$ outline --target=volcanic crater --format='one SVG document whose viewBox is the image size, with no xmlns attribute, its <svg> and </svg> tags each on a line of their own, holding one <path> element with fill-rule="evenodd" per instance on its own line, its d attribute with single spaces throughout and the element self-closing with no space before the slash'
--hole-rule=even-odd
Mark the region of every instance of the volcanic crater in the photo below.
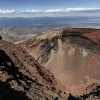
<svg viewBox="0 0 100 100">
<path fill-rule="evenodd" d="M 64 85 L 72 86 L 74 85 L 78 85 L 82 82 L 85 77 L 89 77 L 91 79 L 95 79 L 100 80 L 100 43 L 99 39 L 100 35 L 100 30 L 92 29 L 68 28 L 67 28 L 60 31 L 56 31 L 45 34 L 36 38 L 33 42 L 31 41 L 26 41 L 25 46 L 30 55 L 31 55 L 41 63 L 39 64 L 41 64 L 51 71 L 58 80 Z"/>
<path fill-rule="evenodd" d="M 20 98 L 28 100 L 91 100 L 91 99 L 95 100 L 99 100 L 100 98 L 100 30 L 93 29 L 75 28 L 66 28 L 59 31 L 55 31 L 47 33 L 37 37 L 34 39 L 30 39 L 26 41 L 19 42 L 16 44 L 12 44 L 12 43 L 1 40 L 0 41 L 0 82 L 1 86 L 3 86 L 2 90 L 0 89 L 1 92 L 5 88 L 9 90 L 8 92 L 9 96 L 8 96 L 6 91 L 3 91 L 0 97 L 2 100 L 10 100 L 17 100 L 11 96 L 12 90 L 14 94 L 20 100 Z M 5 99 L 4 92 L 6 92 L 6 94 L 7 98 Z"/>
</svg>

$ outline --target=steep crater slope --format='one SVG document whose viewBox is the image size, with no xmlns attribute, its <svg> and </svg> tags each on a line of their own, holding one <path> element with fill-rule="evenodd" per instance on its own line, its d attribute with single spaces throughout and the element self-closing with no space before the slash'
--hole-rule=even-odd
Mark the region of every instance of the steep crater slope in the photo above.
<svg viewBox="0 0 100 100">
<path fill-rule="evenodd" d="M 60 80 L 60 81 L 63 85 L 67 85 L 71 86 L 78 85 L 81 83 L 83 83 L 84 78 L 89 77 L 89 79 L 95 79 L 100 80 L 100 39 L 100 30 L 92 29 L 83 29 L 73 28 L 75 29 L 69 28 L 67 28 L 60 31 L 56 31 L 48 33 L 38 37 L 33 41 L 31 41 L 29 40 L 23 43 L 19 43 L 20 46 L 24 46 L 29 53 L 31 55 L 36 59 L 43 65 L 53 73 L 56 78 Z"/>
<path fill-rule="evenodd" d="M 68 89 L 66 88 L 60 84 L 60 82 L 54 78 L 54 77 L 47 69 L 43 67 L 32 57 L 23 49 L 11 43 L 1 40 L 0 41 L 0 99 L 3 100 L 58 100 L 59 97 L 59 100 L 64 100 L 68 99 L 68 95 L 62 91 L 66 91 Z"/>
</svg>

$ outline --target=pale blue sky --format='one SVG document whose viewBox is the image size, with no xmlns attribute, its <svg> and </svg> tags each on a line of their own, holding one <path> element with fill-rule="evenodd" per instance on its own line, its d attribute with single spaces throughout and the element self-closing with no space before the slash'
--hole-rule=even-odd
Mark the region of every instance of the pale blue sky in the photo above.
<svg viewBox="0 0 100 100">
<path fill-rule="evenodd" d="M 96 8 L 100 7 L 100 0 L 0 0 L 0 9 L 12 9 L 17 10 L 21 11 L 19 10 L 34 9 L 38 9 L 42 10 L 51 9 L 56 9 L 63 8 L 61 9 L 65 8 L 63 9 L 67 8 L 71 8 L 84 7 Z"/>
</svg>

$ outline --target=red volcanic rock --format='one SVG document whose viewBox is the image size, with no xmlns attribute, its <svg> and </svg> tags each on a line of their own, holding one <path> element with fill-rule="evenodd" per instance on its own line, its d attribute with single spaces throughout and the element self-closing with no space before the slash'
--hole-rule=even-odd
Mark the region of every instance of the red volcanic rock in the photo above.
<svg viewBox="0 0 100 100">
<path fill-rule="evenodd" d="M 94 42 L 100 45 L 100 30 L 96 30 L 98 31 L 91 32 L 90 34 L 85 34 L 83 35 L 89 38 Z"/>
<path fill-rule="evenodd" d="M 61 91 L 64 89 L 58 80 L 52 75 L 50 71 L 43 67 L 31 56 L 23 49 L 11 43 L 5 42 L 7 41 L 0 40 L 0 96 L 1 100 L 57 100 L 58 97 L 61 100 L 66 100 L 68 97 L 68 95 Z"/>
<path fill-rule="evenodd" d="M 71 94 L 69 100 L 72 100 L 81 98 L 80 100 L 85 98 L 85 95 L 87 100 L 93 98 L 93 95 L 97 94 L 95 100 L 97 100 L 97 98 L 99 98 L 98 90 L 100 93 L 100 86 L 99 88 L 100 83 L 96 84 L 97 80 L 100 80 L 100 33 L 99 35 L 100 30 L 92 29 L 74 28 L 65 28 L 65 29 L 58 31 L 51 32 L 46 34 L 44 34 L 38 37 L 34 40 L 29 40 L 23 43 L 22 46 L 24 45 L 25 48 L 28 52 L 31 55 L 36 59 L 38 60 L 40 64 L 41 64 L 52 72 L 55 77 L 64 85 L 66 86 L 73 87 L 71 91 L 72 93 L 77 95 L 77 91 L 73 91 L 76 89 L 77 90 L 79 89 L 78 93 L 82 93 L 74 98 Z M 85 88 L 86 83 L 80 86 L 80 85 L 83 79 L 88 76 L 91 79 L 89 80 L 96 79 L 95 83 L 94 81 L 95 86 L 95 91 L 93 91 L 92 83 L 89 83 Z M 91 85 L 91 88 L 87 94 L 88 88 L 86 91 L 86 87 L 90 86 L 88 85 Z M 85 90 L 86 92 L 85 93 L 81 92 L 81 91 Z M 96 87 L 97 88 L 99 89 L 96 90 Z"/>
</svg>

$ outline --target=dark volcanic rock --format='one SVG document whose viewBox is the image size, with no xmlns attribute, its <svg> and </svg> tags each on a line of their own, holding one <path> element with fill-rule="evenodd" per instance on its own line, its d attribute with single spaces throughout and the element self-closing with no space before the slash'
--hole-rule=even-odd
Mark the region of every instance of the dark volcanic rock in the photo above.
<svg viewBox="0 0 100 100">
<path fill-rule="evenodd" d="M 0 36 L 1 41 L 2 39 L 2 37 Z"/>
</svg>

